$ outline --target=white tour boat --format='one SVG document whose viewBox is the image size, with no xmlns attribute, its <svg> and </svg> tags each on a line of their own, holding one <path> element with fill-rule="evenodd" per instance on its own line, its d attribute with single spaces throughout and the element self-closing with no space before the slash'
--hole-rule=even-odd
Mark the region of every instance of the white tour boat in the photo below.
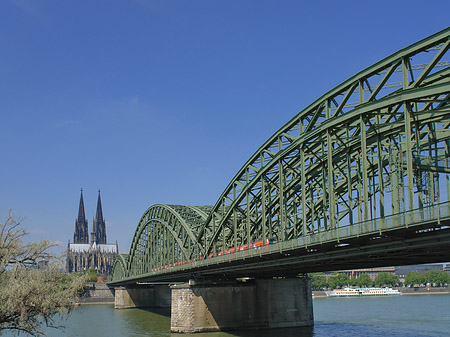
<svg viewBox="0 0 450 337">
<path fill-rule="evenodd" d="M 328 297 L 350 297 L 371 296 L 384 296 L 401 295 L 402 293 L 396 289 L 388 288 L 350 288 L 349 287 L 342 289 L 337 289 L 330 291 L 324 291 Z"/>
</svg>

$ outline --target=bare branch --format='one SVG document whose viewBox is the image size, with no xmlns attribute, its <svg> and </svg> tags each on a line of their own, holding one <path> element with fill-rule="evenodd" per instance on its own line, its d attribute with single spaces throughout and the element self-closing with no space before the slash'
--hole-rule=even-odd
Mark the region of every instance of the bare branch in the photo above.
<svg viewBox="0 0 450 337">
<path fill-rule="evenodd" d="M 68 315 L 74 307 L 78 293 L 84 286 L 86 277 L 74 274 L 67 274 L 60 272 L 60 261 L 48 250 L 56 245 L 47 240 L 23 244 L 22 239 L 28 234 L 21 226 L 20 221 L 16 221 L 11 211 L 4 222 L 0 224 L 0 331 L 4 329 L 25 332 L 33 336 L 45 335 L 42 329 L 42 325 L 59 329 L 63 327 L 54 320 L 55 314 Z M 44 259 L 51 263 L 43 270 L 37 268 L 37 263 Z"/>
</svg>

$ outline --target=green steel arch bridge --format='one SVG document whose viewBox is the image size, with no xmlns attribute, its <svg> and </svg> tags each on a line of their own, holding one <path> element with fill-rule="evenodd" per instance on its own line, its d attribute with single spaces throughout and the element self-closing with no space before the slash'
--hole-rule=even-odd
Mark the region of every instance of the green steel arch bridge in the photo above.
<svg viewBox="0 0 450 337">
<path fill-rule="evenodd" d="M 266 141 L 240 169 L 213 206 L 153 205 L 144 213 L 136 229 L 129 254 L 121 254 L 115 260 L 111 285 L 123 285 L 139 282 L 186 281 L 192 278 L 219 278 L 291 276 L 309 272 L 356 268 L 450 261 L 450 27 L 401 50 L 363 70 L 323 95 L 297 114 Z"/>
</svg>

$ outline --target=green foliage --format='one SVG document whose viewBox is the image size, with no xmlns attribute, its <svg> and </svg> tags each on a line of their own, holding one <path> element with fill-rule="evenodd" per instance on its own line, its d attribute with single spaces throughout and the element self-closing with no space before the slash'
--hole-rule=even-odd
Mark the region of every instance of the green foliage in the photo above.
<svg viewBox="0 0 450 337">
<path fill-rule="evenodd" d="M 96 271 L 93 269 L 89 269 L 88 271 L 87 269 L 87 273 L 86 271 L 88 281 L 92 282 L 96 282 L 97 280 L 97 276 L 98 278 Z"/>
<path fill-rule="evenodd" d="M 412 271 L 413 272 L 408 272 L 405 278 L 405 285 L 414 286 L 418 286 L 425 285 L 427 281 L 425 275 L 425 274 L 420 273 Z"/>
<path fill-rule="evenodd" d="M 328 287 L 328 284 L 325 275 L 321 274 L 317 275 L 309 275 L 309 276 L 311 279 L 311 286 L 313 290 L 320 290 L 324 289 Z"/>
<path fill-rule="evenodd" d="M 50 327 L 60 328 L 53 319 L 56 314 L 68 315 L 74 307 L 78 292 L 82 289 L 85 283 L 84 276 L 67 274 L 60 272 L 62 265 L 48 251 L 52 246 L 49 241 L 44 241 L 26 244 L 22 243 L 22 238 L 28 233 L 20 227 L 20 222 L 16 221 L 10 212 L 6 220 L 0 224 L 0 330 L 13 330 L 17 332 L 24 332 L 34 336 L 44 335 L 42 328 L 43 324 Z M 37 262 L 43 259 L 50 262 L 44 269 L 36 269 Z"/>
<path fill-rule="evenodd" d="M 367 273 L 364 273 L 360 275 L 359 278 L 356 279 L 356 284 L 354 285 L 361 287 L 369 287 L 373 285 L 373 282 L 370 277 Z"/>
<path fill-rule="evenodd" d="M 432 285 L 443 286 L 444 284 L 448 284 L 450 281 L 450 275 L 444 271 L 442 270 L 430 270 L 425 273 L 425 275 L 426 281 Z"/>
<path fill-rule="evenodd" d="M 349 277 L 345 274 L 341 274 L 341 273 L 335 276 L 331 277 L 330 276 L 328 283 L 329 283 L 329 287 L 334 289 L 337 288 L 341 288 L 349 285 L 350 281 Z"/>
<path fill-rule="evenodd" d="M 432 285 L 440 286 L 444 286 L 446 284 L 450 283 L 450 275 L 442 270 L 430 270 L 425 273 L 411 272 L 408 273 L 405 278 L 405 285 L 414 286 L 424 286 L 428 283 Z"/>
<path fill-rule="evenodd" d="M 399 285 L 399 277 L 392 273 L 383 272 L 378 274 L 374 282 L 374 285 L 379 286 L 395 286 Z"/>
</svg>

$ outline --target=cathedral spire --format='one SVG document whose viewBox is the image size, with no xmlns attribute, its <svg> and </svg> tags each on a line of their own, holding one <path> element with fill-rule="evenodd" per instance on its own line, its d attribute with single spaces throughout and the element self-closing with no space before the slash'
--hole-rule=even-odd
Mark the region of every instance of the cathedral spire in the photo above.
<svg viewBox="0 0 450 337">
<path fill-rule="evenodd" d="M 83 189 L 81 188 L 80 200 L 78 214 L 78 222 L 85 222 L 85 211 L 84 206 L 83 193 Z"/>
<path fill-rule="evenodd" d="M 98 192 L 98 197 L 96 214 L 95 218 L 93 222 L 93 237 L 94 241 L 98 244 L 106 244 L 106 229 L 105 222 L 103 218 L 102 206 L 101 204 L 100 189 Z"/>
<path fill-rule="evenodd" d="M 75 223 L 74 242 L 75 243 L 89 243 L 88 223 L 85 216 L 85 213 L 83 197 L 83 189 L 81 189 L 79 208 L 78 213 L 78 217 Z"/>
<path fill-rule="evenodd" d="M 101 201 L 100 192 L 100 188 L 98 191 L 98 192 L 97 210 L 96 211 L 96 219 L 97 219 L 102 222 L 103 222 L 103 217 Z"/>
</svg>

